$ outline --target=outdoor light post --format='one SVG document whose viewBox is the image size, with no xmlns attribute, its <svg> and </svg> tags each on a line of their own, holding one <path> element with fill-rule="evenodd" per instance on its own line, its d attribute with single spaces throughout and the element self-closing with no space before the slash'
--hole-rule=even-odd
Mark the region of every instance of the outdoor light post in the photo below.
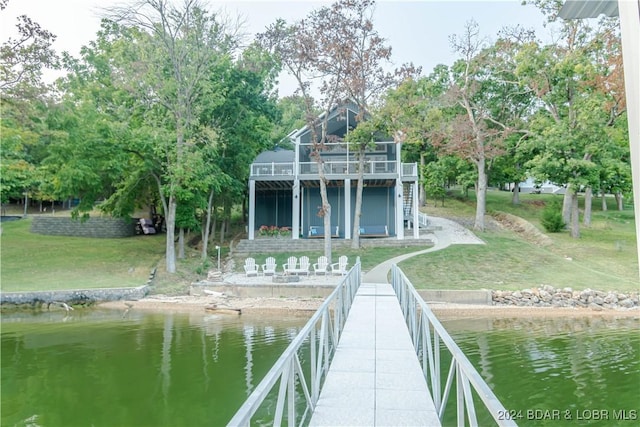
<svg viewBox="0 0 640 427">
<path fill-rule="evenodd" d="M 217 266 L 219 272 L 220 270 L 220 246 L 216 246 L 217 254 Z"/>
</svg>

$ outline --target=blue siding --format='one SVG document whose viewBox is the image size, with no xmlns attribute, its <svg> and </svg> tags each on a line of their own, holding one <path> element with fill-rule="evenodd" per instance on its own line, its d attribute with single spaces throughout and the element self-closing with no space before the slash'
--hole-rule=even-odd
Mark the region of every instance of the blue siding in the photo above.
<svg viewBox="0 0 640 427">
<path fill-rule="evenodd" d="M 257 230 L 261 225 L 284 227 L 292 227 L 292 194 L 291 190 L 274 190 L 272 191 L 261 191 L 256 193 L 256 197 L 255 224 Z"/>
<path fill-rule="evenodd" d="M 367 187 L 363 189 L 363 197 L 360 222 L 361 226 L 372 225 L 387 225 L 390 235 L 395 235 L 395 221 L 394 198 L 395 189 L 392 187 Z M 352 210 L 355 210 L 356 187 L 352 188 Z"/>
<path fill-rule="evenodd" d="M 387 225 L 390 235 L 395 235 L 394 187 L 365 187 L 363 191 L 363 200 L 361 220 L 361 225 Z M 320 188 L 305 188 L 302 224 L 304 235 L 308 232 L 309 226 L 323 226 L 323 218 L 317 215 L 321 205 Z M 327 192 L 332 211 L 331 218 L 332 227 L 339 226 L 339 236 L 343 238 L 345 233 L 344 224 L 344 187 L 328 188 Z M 355 208 L 356 189 L 354 185 L 351 189 L 351 211 L 349 215 L 352 227 Z"/>
</svg>

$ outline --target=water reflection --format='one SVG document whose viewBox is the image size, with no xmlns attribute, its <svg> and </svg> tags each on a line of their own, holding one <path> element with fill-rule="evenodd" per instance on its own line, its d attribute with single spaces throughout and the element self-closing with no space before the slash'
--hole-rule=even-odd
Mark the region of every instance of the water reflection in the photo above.
<svg viewBox="0 0 640 427">
<path fill-rule="evenodd" d="M 548 410 L 568 411 L 574 425 L 612 425 L 612 419 L 579 419 L 575 416 L 583 411 L 601 410 L 613 417 L 615 411 L 640 411 L 640 336 L 638 332 L 640 320 L 636 318 L 577 317 L 573 318 L 489 318 L 446 320 L 442 323 L 507 408 L 522 412 L 523 418 L 515 421 L 520 425 L 562 425 L 566 420 L 526 419 L 527 411 Z"/>
<path fill-rule="evenodd" d="M 132 310 L 123 318 L 121 311 L 103 310 L 76 310 L 69 316 L 56 312 L 2 314 L 1 402 L 2 406 L 1 425 L 28 425 L 59 426 L 66 425 L 125 426 L 224 425 L 279 356 L 306 321 L 308 317 L 290 316 L 230 316 L 199 313 L 150 313 Z"/>
</svg>

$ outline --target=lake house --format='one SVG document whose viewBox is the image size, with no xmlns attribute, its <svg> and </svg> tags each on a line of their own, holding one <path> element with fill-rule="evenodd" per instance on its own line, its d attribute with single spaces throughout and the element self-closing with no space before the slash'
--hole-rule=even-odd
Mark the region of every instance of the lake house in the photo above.
<svg viewBox="0 0 640 427">
<path fill-rule="evenodd" d="M 277 148 L 259 154 L 251 165 L 249 185 L 248 239 L 253 240 L 260 234 L 259 229 L 288 227 L 292 230 L 289 239 L 324 237 L 323 218 L 318 215 L 321 205 L 318 163 L 309 155 L 312 151 L 311 130 L 306 127 L 290 134 L 294 150 Z M 401 144 L 390 140 L 380 140 L 366 153 L 360 233 L 361 237 L 392 237 L 403 240 L 408 229 L 418 239 L 418 227 L 411 224 L 418 224 L 418 174 L 417 163 L 401 163 Z M 327 131 L 338 142 L 329 142 L 321 153 L 323 171 L 327 180 L 327 192 L 331 210 L 331 233 L 334 238 L 351 239 L 355 205 L 358 159 L 347 143 L 341 142 L 349 131 L 356 126 L 357 107 L 352 104 L 345 104 L 330 110 Z"/>
</svg>

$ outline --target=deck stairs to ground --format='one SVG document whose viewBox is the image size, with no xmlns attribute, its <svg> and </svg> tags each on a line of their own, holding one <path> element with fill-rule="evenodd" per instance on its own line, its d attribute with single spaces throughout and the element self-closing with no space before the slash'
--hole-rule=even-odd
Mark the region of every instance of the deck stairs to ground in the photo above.
<svg viewBox="0 0 640 427">
<path fill-rule="evenodd" d="M 413 219 L 412 215 L 413 209 L 413 190 L 414 184 L 403 185 L 403 205 L 404 221 L 412 221 Z"/>
</svg>

